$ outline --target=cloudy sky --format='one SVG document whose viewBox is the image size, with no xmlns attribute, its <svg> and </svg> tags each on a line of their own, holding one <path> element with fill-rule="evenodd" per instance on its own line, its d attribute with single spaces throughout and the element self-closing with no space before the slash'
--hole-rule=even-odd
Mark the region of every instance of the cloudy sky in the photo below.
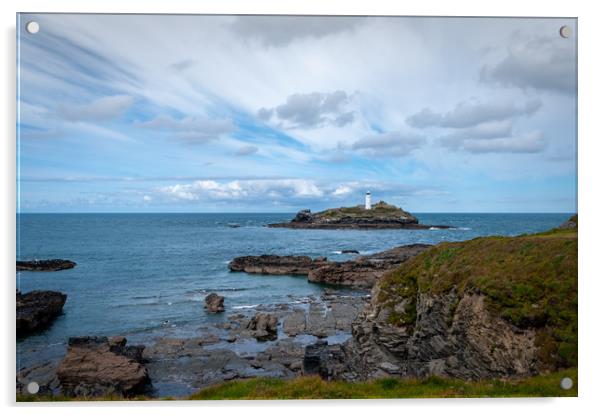
<svg viewBox="0 0 602 415">
<path fill-rule="evenodd" d="M 20 57 L 18 99 L 20 211 L 27 212 L 224 211 L 287 212 L 361 203 L 367 189 L 374 197 L 416 212 L 576 212 L 576 35 L 566 39 L 558 35 L 560 26 L 567 25 L 577 31 L 572 19 L 289 17 L 231 16 L 23 15 L 18 29 Z M 25 22 L 38 21 L 41 29 L 36 35 L 25 32 Z"/>
</svg>

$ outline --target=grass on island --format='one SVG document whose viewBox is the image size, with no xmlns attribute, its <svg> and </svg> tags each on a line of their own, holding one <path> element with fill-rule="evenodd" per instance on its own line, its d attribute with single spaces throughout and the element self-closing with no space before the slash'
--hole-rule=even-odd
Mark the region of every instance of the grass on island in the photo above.
<svg viewBox="0 0 602 415">
<path fill-rule="evenodd" d="M 342 207 L 329 209 L 321 212 L 316 213 L 316 215 L 331 219 L 339 217 L 396 217 L 409 216 L 409 213 L 396 206 L 385 203 L 387 202 L 380 201 L 372 206 L 371 210 L 366 210 L 364 206 L 360 205 L 351 207 Z"/>
<path fill-rule="evenodd" d="M 537 332 L 536 342 L 540 349 L 540 357 L 551 370 L 577 366 L 577 229 L 555 229 L 537 234 L 512 237 L 483 237 L 461 242 L 441 243 L 411 259 L 394 272 L 388 274 L 381 279 L 379 298 L 383 306 L 391 309 L 390 324 L 413 326 L 416 318 L 416 298 L 418 293 L 443 294 L 455 289 L 459 295 L 467 291 L 479 292 L 485 295 L 490 310 L 520 328 L 534 328 Z M 408 301 L 405 311 L 397 312 L 392 308 L 404 299 Z"/>
<path fill-rule="evenodd" d="M 471 381 L 433 377 L 425 379 L 409 379 L 387 378 L 365 382 L 326 381 L 316 376 L 308 376 L 287 380 L 268 378 L 256 378 L 244 380 L 233 380 L 203 389 L 185 399 L 193 400 L 288 399 L 363 399 L 378 398 L 383 399 L 414 398 L 535 397 L 576 397 L 578 392 L 577 377 L 577 368 L 572 368 L 554 373 L 518 380 L 493 380 Z M 153 400 L 144 396 L 128 399 L 117 396 L 109 396 L 97 398 L 75 398 L 60 396 L 53 397 L 28 395 L 17 395 L 17 402 L 73 401 Z M 560 381 L 567 376 L 573 380 L 573 387 L 566 391 L 560 387 Z"/>
</svg>

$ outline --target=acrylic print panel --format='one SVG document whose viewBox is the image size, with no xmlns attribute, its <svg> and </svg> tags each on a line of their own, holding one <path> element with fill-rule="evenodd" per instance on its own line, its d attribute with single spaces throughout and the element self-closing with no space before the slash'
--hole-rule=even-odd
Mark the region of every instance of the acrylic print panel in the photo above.
<svg viewBox="0 0 602 415">
<path fill-rule="evenodd" d="M 166 398 L 222 399 L 573 396 L 577 394 L 576 18 L 483 18 L 22 14 L 18 15 L 18 200 L 16 328 L 17 400 Z"/>
</svg>

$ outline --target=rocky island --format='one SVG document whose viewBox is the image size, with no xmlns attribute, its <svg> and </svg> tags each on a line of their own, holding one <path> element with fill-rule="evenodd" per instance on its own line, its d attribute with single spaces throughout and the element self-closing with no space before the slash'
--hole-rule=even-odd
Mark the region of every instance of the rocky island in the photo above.
<svg viewBox="0 0 602 415">
<path fill-rule="evenodd" d="M 296 215 L 290 222 L 270 224 L 267 227 L 278 228 L 311 229 L 422 229 L 445 229 L 451 227 L 444 225 L 426 225 L 420 224 L 417 218 L 408 212 L 399 207 L 381 201 L 372 206 L 368 204 L 365 206 L 360 205 L 351 207 L 342 207 L 330 209 L 315 213 L 308 209 L 299 211 Z"/>
<path fill-rule="evenodd" d="M 20 261 L 16 261 L 16 271 L 37 271 L 46 272 L 57 271 L 74 268 L 77 264 L 74 262 L 69 260 L 59 259 L 50 259 L 46 260 L 40 260 Z"/>
</svg>

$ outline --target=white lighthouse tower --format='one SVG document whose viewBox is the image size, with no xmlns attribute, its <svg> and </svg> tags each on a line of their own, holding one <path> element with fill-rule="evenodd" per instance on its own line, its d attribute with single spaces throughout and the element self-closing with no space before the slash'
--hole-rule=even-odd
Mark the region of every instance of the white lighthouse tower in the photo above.
<svg viewBox="0 0 602 415">
<path fill-rule="evenodd" d="M 365 197 L 365 208 L 366 210 L 370 210 L 371 208 L 371 195 L 370 191 L 367 191 Z"/>
</svg>

